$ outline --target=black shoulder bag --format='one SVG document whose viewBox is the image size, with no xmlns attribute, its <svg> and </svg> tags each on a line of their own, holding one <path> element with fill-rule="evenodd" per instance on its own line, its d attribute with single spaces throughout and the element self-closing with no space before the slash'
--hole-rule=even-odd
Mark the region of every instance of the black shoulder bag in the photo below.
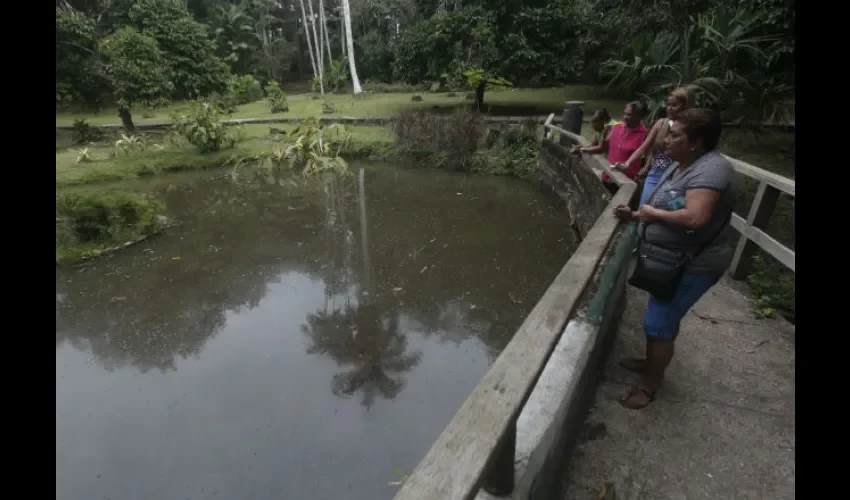
<svg viewBox="0 0 850 500">
<path fill-rule="evenodd" d="M 682 278 L 689 263 L 695 259 L 712 244 L 727 226 L 731 217 L 731 210 L 730 215 L 715 234 L 710 238 L 694 253 L 690 255 L 684 252 L 679 252 L 666 249 L 652 244 L 652 251 L 647 251 L 647 244 L 645 240 L 646 224 L 639 224 L 643 231 L 639 236 L 638 244 L 635 250 L 636 264 L 632 275 L 628 281 L 630 285 L 648 292 L 657 299 L 664 301 L 671 301 L 679 287 Z"/>
</svg>

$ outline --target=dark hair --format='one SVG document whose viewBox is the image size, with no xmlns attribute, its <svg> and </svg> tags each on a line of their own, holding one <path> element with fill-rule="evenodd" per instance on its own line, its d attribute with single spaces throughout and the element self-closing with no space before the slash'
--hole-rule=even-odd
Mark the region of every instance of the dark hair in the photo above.
<svg viewBox="0 0 850 500">
<path fill-rule="evenodd" d="M 643 118 L 646 114 L 648 110 L 646 104 L 641 101 L 638 100 L 630 102 L 625 106 L 632 109 L 632 113 L 638 115 L 638 118 Z"/>
<path fill-rule="evenodd" d="M 722 130 L 722 121 L 720 115 L 716 112 L 712 110 L 704 108 L 693 108 L 682 111 L 677 117 L 677 121 L 682 123 L 684 131 L 690 141 L 701 140 L 703 146 L 706 151 L 710 151 L 716 148 L 720 138 Z"/>
<path fill-rule="evenodd" d="M 609 112 L 606 108 L 599 108 L 594 111 L 590 118 L 590 122 L 601 121 L 608 122 L 611 120 Z"/>
</svg>

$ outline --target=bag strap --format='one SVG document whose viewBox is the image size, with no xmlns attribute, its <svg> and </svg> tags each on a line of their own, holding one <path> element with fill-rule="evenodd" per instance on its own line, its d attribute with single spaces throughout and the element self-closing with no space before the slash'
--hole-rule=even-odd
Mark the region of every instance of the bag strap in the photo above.
<svg viewBox="0 0 850 500">
<path fill-rule="evenodd" d="M 730 209 L 728 214 L 723 223 L 715 233 L 700 246 L 697 251 L 690 255 L 689 260 L 694 260 L 703 252 L 711 246 L 719 235 L 725 230 L 729 223 L 734 212 L 734 210 Z M 638 246 L 641 242 L 645 242 L 645 236 L 647 223 L 639 223 L 638 228 L 638 238 L 639 236 Z"/>
<path fill-rule="evenodd" d="M 678 162 L 673 162 L 668 168 L 661 176 L 651 192 L 647 195 L 646 200 L 647 202 L 651 200 L 652 196 L 660 189 L 663 183 L 667 181 L 672 174 L 678 167 Z"/>
</svg>

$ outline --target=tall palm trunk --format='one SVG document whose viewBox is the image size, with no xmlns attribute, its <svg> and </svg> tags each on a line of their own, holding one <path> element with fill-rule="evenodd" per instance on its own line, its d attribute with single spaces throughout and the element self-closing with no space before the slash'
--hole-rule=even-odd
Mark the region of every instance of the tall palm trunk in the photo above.
<svg viewBox="0 0 850 500">
<path fill-rule="evenodd" d="M 302 23 L 304 28 L 304 32 L 307 43 L 308 49 L 309 54 L 314 77 L 318 76 L 317 67 L 310 35 L 306 13 L 304 5 L 304 0 L 300 0 L 300 7 L 302 15 Z"/>
<path fill-rule="evenodd" d="M 344 60 L 347 56 L 346 35 L 345 24 L 345 20 L 344 16 L 340 16 L 339 20 L 340 22 L 340 36 L 341 50 L 342 57 Z"/>
<path fill-rule="evenodd" d="M 357 74 L 354 54 L 354 50 L 351 23 L 351 16 L 349 0 L 342 0 L 343 12 L 345 24 L 345 29 L 347 45 L 348 58 L 354 94 L 362 93 L 362 88 Z"/>
<path fill-rule="evenodd" d="M 327 17 L 325 14 L 325 9 L 323 0 L 319 0 L 320 18 L 321 23 L 322 27 L 322 31 L 325 44 L 326 44 L 328 60 L 328 65 L 331 66 L 333 60 L 329 38 L 327 24 Z"/>
<path fill-rule="evenodd" d="M 317 64 L 318 75 L 321 95 L 324 95 L 323 76 L 324 72 L 323 63 L 321 55 L 322 46 L 318 37 L 315 24 L 316 17 L 312 5 L 312 0 L 307 0 L 307 5 L 309 10 L 312 29 L 314 47 L 316 48 Z"/>
</svg>

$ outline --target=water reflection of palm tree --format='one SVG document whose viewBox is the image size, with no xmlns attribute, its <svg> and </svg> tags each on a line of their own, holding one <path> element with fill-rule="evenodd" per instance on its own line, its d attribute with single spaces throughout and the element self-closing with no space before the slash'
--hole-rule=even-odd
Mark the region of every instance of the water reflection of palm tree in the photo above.
<svg viewBox="0 0 850 500">
<path fill-rule="evenodd" d="M 360 389 L 363 395 L 362 404 L 367 408 L 371 407 L 378 393 L 386 399 L 394 399 L 404 387 L 404 382 L 400 375 L 417 365 L 422 357 L 420 351 L 408 353 L 407 338 L 398 331 L 398 316 L 395 312 L 383 314 L 378 306 L 368 303 L 360 305 L 349 305 L 331 312 L 321 311 L 307 316 L 307 323 L 301 328 L 314 344 L 306 351 L 311 354 L 327 355 L 349 370 L 333 375 L 332 390 L 335 395 L 348 398 Z"/>
<path fill-rule="evenodd" d="M 378 305 L 379 297 L 369 293 L 370 262 L 368 254 L 367 225 L 364 172 L 361 168 L 359 175 L 358 198 L 363 264 L 363 273 L 358 292 L 357 305 L 352 305 L 351 297 L 347 297 L 343 307 L 329 310 L 327 306 L 329 295 L 346 289 L 353 270 L 350 260 L 353 240 L 346 224 L 344 196 L 334 196 L 342 192 L 334 182 L 330 182 L 328 213 L 335 216 L 326 221 L 326 225 L 331 226 L 330 222 L 341 223 L 343 261 L 341 266 L 334 266 L 342 279 L 340 283 L 326 281 L 326 285 L 336 284 L 326 289 L 326 310 L 309 315 L 303 329 L 314 343 L 307 353 L 331 356 L 341 366 L 351 367 L 348 371 L 334 375 L 332 382 L 332 392 L 341 397 L 348 397 L 361 389 L 363 394 L 362 404 L 368 408 L 372 405 L 377 394 L 391 400 L 404 388 L 404 381 L 397 375 L 412 368 L 420 362 L 421 352 L 407 353 L 407 338 L 398 332 L 398 313 L 394 311 L 384 315 Z"/>
</svg>

